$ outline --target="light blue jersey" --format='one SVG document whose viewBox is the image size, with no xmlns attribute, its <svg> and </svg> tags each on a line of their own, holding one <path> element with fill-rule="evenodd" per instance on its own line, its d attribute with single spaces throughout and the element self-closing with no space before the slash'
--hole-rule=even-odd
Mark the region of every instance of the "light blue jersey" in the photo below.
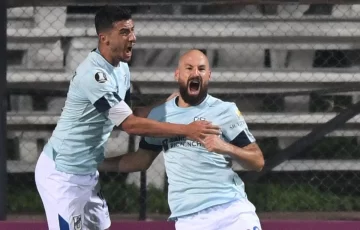
<svg viewBox="0 0 360 230">
<path fill-rule="evenodd" d="M 99 163 L 103 162 L 104 156 L 104 145 L 107 141 L 114 126 L 112 122 L 108 117 L 109 109 L 116 105 L 130 93 L 130 74 L 128 64 L 120 62 L 119 66 L 115 67 L 110 64 L 101 56 L 97 50 L 93 50 L 87 57 L 78 67 L 71 81 L 64 108 L 53 134 L 44 148 L 44 153 L 54 160 L 56 165 L 56 169 L 63 172 L 75 174 L 86 174 L 95 172 Z"/>
<path fill-rule="evenodd" d="M 163 149 L 166 171 L 169 185 L 168 196 L 168 200 L 171 212 L 170 219 L 195 213 L 213 206 L 227 203 L 233 201 L 247 198 L 244 188 L 244 184 L 237 174 L 232 170 L 226 156 L 208 151 L 199 143 L 182 137 L 168 138 L 169 139 L 145 137 L 140 144 L 140 148 L 158 151 Z M 200 105 L 191 107 L 183 108 L 177 106 L 176 99 L 171 100 L 151 111 L 148 118 L 164 122 L 168 122 L 184 124 L 188 124 L 197 120 L 203 120 L 210 121 L 215 125 L 220 126 L 222 133 L 221 138 L 239 147 L 243 147 L 255 141 L 248 129 L 246 122 L 237 107 L 234 103 L 226 102 L 208 95 Z"/>
</svg>

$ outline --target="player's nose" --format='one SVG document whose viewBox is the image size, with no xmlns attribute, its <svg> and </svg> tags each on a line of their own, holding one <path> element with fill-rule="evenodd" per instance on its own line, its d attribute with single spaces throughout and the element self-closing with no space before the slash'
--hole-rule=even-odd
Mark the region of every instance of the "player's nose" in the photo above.
<svg viewBox="0 0 360 230">
<path fill-rule="evenodd" d="M 197 68 L 193 68 L 192 72 L 192 76 L 195 77 L 200 76 L 200 72 Z"/>
<path fill-rule="evenodd" d="M 134 32 L 130 34 L 129 39 L 130 42 L 134 42 L 135 44 L 136 40 L 136 36 Z"/>
</svg>

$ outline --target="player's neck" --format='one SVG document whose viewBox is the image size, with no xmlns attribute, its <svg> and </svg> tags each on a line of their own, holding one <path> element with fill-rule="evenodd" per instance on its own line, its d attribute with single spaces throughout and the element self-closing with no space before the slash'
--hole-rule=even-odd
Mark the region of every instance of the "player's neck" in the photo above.
<svg viewBox="0 0 360 230">
<path fill-rule="evenodd" d="M 185 102 L 181 96 L 178 96 L 176 99 L 176 103 L 178 107 L 185 108 L 189 107 L 194 106 L 200 105 L 206 98 L 206 96 L 200 101 L 195 105 L 191 105 L 191 104 Z"/>
<path fill-rule="evenodd" d="M 179 107 L 186 108 L 191 106 L 191 105 L 185 102 L 181 96 L 179 96 L 178 99 L 177 104 Z"/>
<path fill-rule="evenodd" d="M 103 46 L 98 46 L 98 49 L 101 56 L 109 63 L 113 66 L 116 67 L 119 65 L 119 61 L 112 57 L 112 55 L 111 55 L 109 50 L 104 48 Z"/>
</svg>

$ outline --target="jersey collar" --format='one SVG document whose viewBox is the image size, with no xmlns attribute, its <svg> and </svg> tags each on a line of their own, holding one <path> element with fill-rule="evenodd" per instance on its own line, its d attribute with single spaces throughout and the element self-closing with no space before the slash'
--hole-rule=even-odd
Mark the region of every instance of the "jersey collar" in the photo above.
<svg viewBox="0 0 360 230">
<path fill-rule="evenodd" d="M 99 65 L 106 69 L 109 73 L 113 71 L 114 69 L 115 68 L 120 67 L 121 63 L 121 61 L 117 67 L 115 67 L 108 62 L 100 53 L 99 49 L 97 48 L 91 51 L 89 55 L 90 55 L 95 58 L 93 60 L 97 62 L 98 64 Z"/>
<path fill-rule="evenodd" d="M 185 110 L 193 108 L 203 108 L 207 106 L 208 105 L 208 101 L 211 97 L 208 93 L 207 95 L 203 101 L 199 104 L 195 106 L 185 107 L 179 107 L 176 102 L 179 96 L 176 97 L 172 99 L 172 102 L 173 106 L 180 110 L 180 109 Z"/>
</svg>

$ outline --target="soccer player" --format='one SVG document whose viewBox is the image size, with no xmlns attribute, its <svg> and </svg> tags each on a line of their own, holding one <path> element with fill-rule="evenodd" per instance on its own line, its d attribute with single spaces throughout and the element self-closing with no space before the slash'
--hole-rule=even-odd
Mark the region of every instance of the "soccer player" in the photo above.
<svg viewBox="0 0 360 230">
<path fill-rule="evenodd" d="M 176 121 L 183 124 L 187 124 L 197 120 L 206 120 L 221 127 L 222 135 L 210 135 L 204 139 L 204 144 L 183 137 L 159 138 L 146 137 L 141 140 L 138 151 L 122 155 L 111 161 L 107 160 L 101 165 L 101 169 L 115 171 L 129 172 L 146 170 L 161 151 L 163 151 L 169 186 L 168 191 L 168 200 L 171 212 L 170 219 L 175 220 L 176 230 L 218 230 L 261 230 L 260 221 L 256 214 L 254 205 L 248 200 L 244 188 L 244 183 L 232 169 L 229 163 L 229 158 L 238 162 L 244 167 L 250 170 L 260 171 L 264 165 L 264 160 L 262 152 L 256 143 L 246 124 L 244 118 L 234 103 L 226 102 L 211 96 L 207 92 L 210 75 L 209 63 L 207 57 L 201 52 L 197 50 L 190 50 L 181 57 L 175 76 L 178 83 L 180 95 L 153 109 L 148 117 L 159 121 L 172 122 Z"/>
<path fill-rule="evenodd" d="M 64 108 L 56 127 L 38 160 L 35 172 L 36 185 L 45 209 L 49 230 L 107 229 L 111 226 L 107 205 L 100 192 L 98 181 L 99 176 L 97 168 L 104 158 L 104 147 L 114 126 L 118 126 L 129 134 L 161 137 L 184 136 L 196 141 L 201 141 L 207 134 L 220 133 L 217 127 L 212 125 L 208 122 L 195 122 L 187 125 L 182 124 L 164 123 L 135 116 L 128 105 L 130 90 L 130 74 L 128 64 L 132 55 L 132 50 L 136 40 L 133 22 L 129 11 L 121 7 L 103 7 L 95 16 L 95 25 L 98 36 L 98 47 L 88 54 L 86 58 L 78 67 L 71 81 Z M 145 108 L 138 113 L 147 114 Z"/>
</svg>

